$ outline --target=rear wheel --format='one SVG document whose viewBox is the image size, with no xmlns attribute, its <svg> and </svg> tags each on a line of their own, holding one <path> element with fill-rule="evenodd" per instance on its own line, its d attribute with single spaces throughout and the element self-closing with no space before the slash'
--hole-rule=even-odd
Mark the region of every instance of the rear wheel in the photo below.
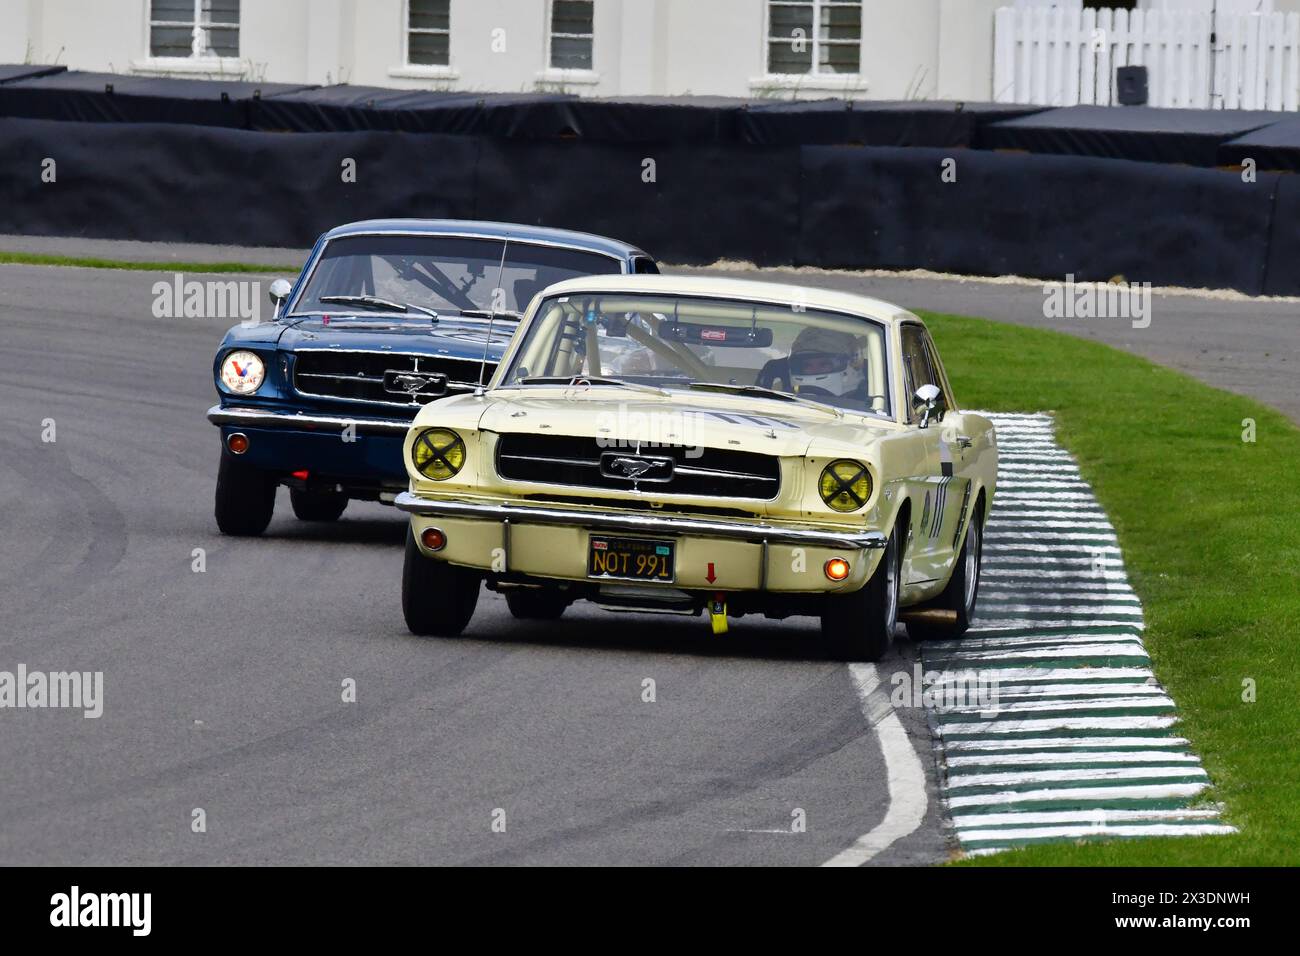
<svg viewBox="0 0 1300 956">
<path fill-rule="evenodd" d="M 828 596 L 821 617 L 822 636 L 836 656 L 849 661 L 875 662 L 883 658 L 890 648 L 897 619 L 900 587 L 901 549 L 900 538 L 906 530 L 898 527 L 890 538 L 878 565 L 872 576 L 862 588 L 854 593 Z"/>
<path fill-rule="evenodd" d="M 290 488 L 290 499 L 294 513 L 299 520 L 318 522 L 332 522 L 338 520 L 347 507 L 348 499 L 346 495 L 335 492 L 314 492 Z"/>
<path fill-rule="evenodd" d="M 277 483 L 273 477 L 262 471 L 248 465 L 231 455 L 222 453 L 215 490 L 215 517 L 219 529 L 223 534 L 235 536 L 257 536 L 265 531 L 273 515 Z"/>
<path fill-rule="evenodd" d="M 561 617 L 570 602 L 559 592 L 543 590 L 515 590 L 506 593 L 506 602 L 511 613 L 516 619 L 535 620 L 555 620 Z"/>
<path fill-rule="evenodd" d="M 916 640 L 935 639 L 953 639 L 962 636 L 970 626 L 976 606 L 982 557 L 983 504 L 981 499 L 972 510 L 965 540 L 948 584 L 938 597 L 924 605 L 922 609 L 944 612 L 943 616 L 909 621 L 907 625 L 909 636 Z"/>
<path fill-rule="evenodd" d="M 408 526 L 402 585 L 402 607 L 408 629 L 414 634 L 422 636 L 457 636 L 464 630 L 473 616 L 479 595 L 481 577 L 478 572 L 424 556 L 418 548 L 412 531 Z"/>
</svg>

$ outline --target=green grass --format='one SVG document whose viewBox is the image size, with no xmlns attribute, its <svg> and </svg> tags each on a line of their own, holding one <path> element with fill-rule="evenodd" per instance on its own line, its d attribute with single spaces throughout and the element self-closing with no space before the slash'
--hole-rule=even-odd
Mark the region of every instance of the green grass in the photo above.
<svg viewBox="0 0 1300 956">
<path fill-rule="evenodd" d="M 1061 440 L 1074 454 L 1117 530 L 1133 587 L 1142 598 L 1147 624 L 1145 639 L 1156 673 L 1178 704 L 1182 732 L 1201 756 L 1215 786 L 1210 796 L 1226 804 L 1225 819 L 1242 830 L 1237 836 L 1119 840 L 1104 844 L 1043 845 L 968 861 L 967 865 L 1275 865 L 1300 863 L 1300 475 L 1300 431 L 1289 420 L 1255 401 L 1217 390 L 1116 349 L 1060 334 L 957 316 L 927 315 L 962 407 L 1006 411 L 1054 411 Z M 1255 681 L 1257 702 L 1243 703 L 1243 679 Z M 1256 442 L 1242 441 L 1244 418 L 1256 422 Z"/>
<path fill-rule="evenodd" d="M 0 264 L 16 264 L 78 267 L 83 268 L 196 273 L 256 273 L 280 273 L 290 277 L 300 272 L 300 266 L 280 265 L 264 265 L 230 262 L 175 262 L 117 260 L 91 257 L 0 251 Z"/>
</svg>

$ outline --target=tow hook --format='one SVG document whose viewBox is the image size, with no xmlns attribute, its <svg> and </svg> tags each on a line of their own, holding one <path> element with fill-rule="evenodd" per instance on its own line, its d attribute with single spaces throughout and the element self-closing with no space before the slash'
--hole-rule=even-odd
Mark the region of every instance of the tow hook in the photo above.
<svg viewBox="0 0 1300 956">
<path fill-rule="evenodd" d="M 709 611 L 712 634 L 719 635 L 727 633 L 728 629 L 727 606 L 725 596 L 722 592 L 716 592 L 709 604 Z"/>
</svg>

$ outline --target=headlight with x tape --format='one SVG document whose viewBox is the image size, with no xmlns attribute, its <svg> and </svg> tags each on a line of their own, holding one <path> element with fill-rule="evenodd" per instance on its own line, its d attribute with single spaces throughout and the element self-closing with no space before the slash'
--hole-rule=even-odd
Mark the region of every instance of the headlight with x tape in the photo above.
<svg viewBox="0 0 1300 956">
<path fill-rule="evenodd" d="M 423 430 L 415 439 L 412 445 L 412 460 L 417 470 L 426 477 L 433 480 L 445 480 L 457 474 L 464 465 L 466 457 L 465 444 L 459 435 L 448 429 L 435 428 Z"/>
<path fill-rule="evenodd" d="M 819 481 L 819 493 L 824 503 L 834 511 L 846 513 L 855 511 L 865 506 L 871 495 L 872 482 L 867 466 L 856 461 L 848 460 L 838 460 L 830 464 L 822 471 Z"/>
</svg>

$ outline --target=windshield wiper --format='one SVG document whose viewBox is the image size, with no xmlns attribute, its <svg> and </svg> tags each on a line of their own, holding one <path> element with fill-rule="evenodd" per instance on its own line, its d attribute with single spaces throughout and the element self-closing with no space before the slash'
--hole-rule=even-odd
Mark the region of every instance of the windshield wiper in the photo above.
<svg viewBox="0 0 1300 956">
<path fill-rule="evenodd" d="M 838 417 L 842 417 L 844 411 L 833 406 L 797 395 L 754 385 L 733 385 L 721 383 L 691 382 L 686 386 L 691 389 L 721 391 L 729 394 L 750 395 L 797 403 L 831 413 Z"/>
<path fill-rule="evenodd" d="M 460 309 L 458 314 L 462 317 L 468 317 L 488 319 L 495 317 L 503 317 L 512 319 L 518 322 L 522 317 L 522 313 L 510 310 L 496 310 L 498 311 L 475 309 Z"/>
<path fill-rule="evenodd" d="M 549 384 L 578 385 L 582 384 L 615 386 L 662 396 L 667 396 L 668 392 L 653 386 L 616 379 L 596 376 L 575 375 L 577 376 L 542 376 L 528 377 L 516 380 L 516 384 L 530 385 L 535 384 Z"/>
<path fill-rule="evenodd" d="M 349 295 L 339 294 L 320 296 L 318 301 L 331 304 L 350 305 L 396 312 L 407 312 L 416 311 L 424 314 L 436 321 L 440 317 L 436 311 L 419 305 L 394 301 L 371 295 Z"/>
</svg>

